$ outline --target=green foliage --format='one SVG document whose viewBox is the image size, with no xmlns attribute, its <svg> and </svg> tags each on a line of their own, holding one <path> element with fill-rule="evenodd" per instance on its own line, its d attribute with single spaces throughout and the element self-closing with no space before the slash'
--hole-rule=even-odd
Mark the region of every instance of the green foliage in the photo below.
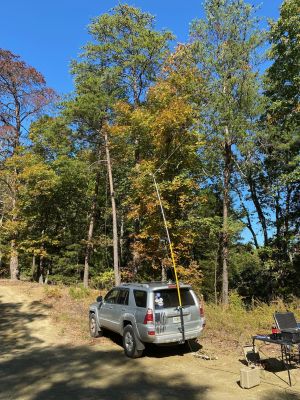
<svg viewBox="0 0 300 400">
<path fill-rule="evenodd" d="M 271 47 L 268 53 L 271 63 L 264 76 L 265 108 L 262 113 L 259 129 L 253 134 L 245 148 L 245 157 L 242 169 L 249 191 L 249 195 L 255 206 L 264 235 L 264 247 L 258 251 L 261 261 L 261 272 L 257 281 L 261 287 L 260 292 L 264 298 L 275 296 L 279 294 L 287 298 L 298 290 L 297 257 L 299 245 L 299 204 L 298 194 L 300 189 L 298 176 L 299 172 L 299 95 L 299 43 L 298 39 L 300 32 L 299 9 L 300 5 L 299 1 L 288 0 L 283 2 L 278 21 L 270 21 L 270 29 L 269 38 Z"/>
<path fill-rule="evenodd" d="M 269 58 L 274 61 L 267 71 L 266 78 L 267 95 L 271 101 L 269 105 L 269 112 L 272 119 L 284 126 L 293 124 L 296 129 L 299 129 L 300 115 L 299 102 L 300 80 L 299 72 L 300 58 L 300 43 L 299 39 L 300 31 L 300 21 L 299 17 L 300 9 L 300 5 L 299 0 L 284 0 L 280 10 L 280 17 L 278 21 L 270 21 L 270 32 L 269 39 L 271 43 L 271 48 L 269 52 Z"/>
<path fill-rule="evenodd" d="M 205 138 L 205 144 L 201 150 L 203 163 L 205 165 L 209 184 L 213 181 L 218 188 L 223 201 L 223 209 L 222 230 L 220 240 L 220 248 L 222 268 L 222 300 L 226 305 L 228 302 L 228 288 L 229 252 L 230 242 L 234 242 L 233 235 L 239 231 L 239 226 L 230 215 L 232 200 L 233 179 L 238 172 L 236 162 L 239 158 L 245 141 L 251 131 L 255 127 L 253 123 L 259 114 L 259 84 L 255 61 L 260 46 L 263 42 L 264 36 L 258 29 L 252 6 L 240 0 L 207 0 L 204 4 L 206 19 L 193 22 L 191 32 L 191 50 L 204 81 L 208 95 L 198 101 L 203 111 L 202 131 Z"/>
<path fill-rule="evenodd" d="M 129 279 L 160 279 L 162 270 L 170 268 L 169 250 L 165 242 L 165 232 L 153 179 L 151 175 L 156 171 L 156 176 L 161 192 L 174 245 L 181 278 L 199 285 L 202 279 L 202 274 L 198 264 L 198 258 L 192 255 L 193 248 L 199 240 L 201 219 L 200 214 L 205 215 L 207 194 L 201 191 L 198 185 L 200 163 L 197 153 L 201 140 L 194 126 L 196 122 L 197 108 L 193 100 L 194 93 L 189 89 L 194 86 L 200 94 L 201 77 L 195 67 L 184 65 L 179 61 L 184 59 L 189 50 L 179 46 L 175 53 L 164 64 L 164 77 L 159 79 L 151 88 L 142 106 L 133 107 L 123 102 L 118 103 L 116 109 L 116 123 L 110 128 L 115 152 L 121 152 L 125 141 L 132 143 L 139 137 L 139 158 L 129 172 L 123 203 L 130 242 L 131 256 L 126 263 L 126 274 Z"/>
<path fill-rule="evenodd" d="M 85 46 L 85 56 L 90 62 L 94 61 L 94 65 L 105 65 L 109 68 L 106 73 L 110 78 L 114 77 L 116 84 L 120 86 L 127 98 L 132 98 L 135 103 L 138 103 L 143 96 L 150 83 L 155 79 L 159 68 L 165 55 L 168 51 L 167 42 L 174 38 L 170 32 L 158 32 L 153 29 L 154 17 L 147 13 L 143 12 L 139 9 L 125 4 L 121 4 L 112 9 L 111 14 L 104 14 L 99 17 L 95 18 L 89 27 L 89 32 L 95 40 Z"/>
<path fill-rule="evenodd" d="M 291 235 L 298 234 L 294 231 L 299 225 L 299 211 L 292 206 L 300 188 L 299 184 L 300 120 L 300 105 L 299 101 L 300 81 L 300 21 L 299 17 L 300 9 L 300 0 L 287 0 L 281 5 L 279 21 L 270 21 L 270 36 L 271 48 L 268 56 L 273 62 L 266 72 L 265 77 L 265 85 L 267 100 L 267 108 L 265 116 L 266 122 L 266 140 L 272 143 L 266 155 L 266 166 L 272 182 L 274 197 L 277 197 L 278 208 L 283 209 L 278 214 L 286 214 L 277 218 L 277 229 L 284 230 L 283 225 L 290 225 L 285 235 L 289 241 Z"/>
<path fill-rule="evenodd" d="M 244 305 L 243 298 L 238 294 L 237 290 L 231 290 L 229 294 L 229 308 L 232 310 L 234 310 L 239 311 L 237 310 L 243 311 L 244 309 Z"/>
<path fill-rule="evenodd" d="M 90 296 L 90 290 L 87 288 L 82 287 L 84 286 L 71 286 L 69 289 L 69 294 L 72 299 L 77 300 L 81 300 L 86 298 Z"/>
<path fill-rule="evenodd" d="M 96 288 L 105 289 L 109 290 L 109 289 L 113 287 L 114 283 L 114 271 L 112 270 L 107 270 L 94 276 L 91 281 L 91 285 Z"/>
</svg>

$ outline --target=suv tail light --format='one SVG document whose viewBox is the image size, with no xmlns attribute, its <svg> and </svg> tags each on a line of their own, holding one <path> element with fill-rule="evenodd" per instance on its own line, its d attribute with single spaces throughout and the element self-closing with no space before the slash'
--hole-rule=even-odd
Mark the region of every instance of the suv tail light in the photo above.
<svg viewBox="0 0 300 400">
<path fill-rule="evenodd" d="M 154 319 L 153 316 L 153 310 L 149 308 L 147 310 L 146 316 L 145 314 L 144 322 L 142 323 L 147 324 L 153 324 Z"/>
<path fill-rule="evenodd" d="M 200 317 L 203 318 L 204 318 L 205 314 L 204 313 L 204 308 L 202 304 L 201 304 L 199 308 Z"/>
</svg>

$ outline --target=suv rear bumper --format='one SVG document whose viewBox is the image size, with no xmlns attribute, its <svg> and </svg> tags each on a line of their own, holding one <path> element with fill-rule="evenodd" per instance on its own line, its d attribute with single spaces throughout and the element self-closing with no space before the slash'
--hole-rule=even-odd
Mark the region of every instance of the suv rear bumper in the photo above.
<svg viewBox="0 0 300 400">
<path fill-rule="evenodd" d="M 156 334 L 152 336 L 148 336 L 147 339 L 143 337 L 143 341 L 155 344 L 176 343 L 177 343 L 182 340 L 182 333 L 178 332 L 179 333 L 170 333 Z M 185 333 L 185 338 L 186 340 L 195 339 L 200 336 L 201 332 L 202 332 L 202 328 L 200 329 L 190 330 L 186 332 Z"/>
</svg>

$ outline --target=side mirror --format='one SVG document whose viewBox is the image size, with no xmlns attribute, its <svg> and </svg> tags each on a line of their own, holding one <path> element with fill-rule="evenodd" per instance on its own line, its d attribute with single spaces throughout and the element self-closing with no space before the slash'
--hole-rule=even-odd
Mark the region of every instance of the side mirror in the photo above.
<svg viewBox="0 0 300 400">
<path fill-rule="evenodd" d="M 96 300 L 97 302 L 101 303 L 103 301 L 103 297 L 101 295 L 97 297 Z"/>
</svg>

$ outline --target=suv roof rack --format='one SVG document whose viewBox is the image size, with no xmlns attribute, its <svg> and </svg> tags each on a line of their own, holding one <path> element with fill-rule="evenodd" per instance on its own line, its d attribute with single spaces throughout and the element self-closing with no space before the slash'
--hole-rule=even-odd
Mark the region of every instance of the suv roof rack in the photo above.
<svg viewBox="0 0 300 400">
<path fill-rule="evenodd" d="M 168 286 L 173 285 L 171 286 L 176 286 L 176 283 L 172 281 L 153 281 L 149 282 L 135 282 L 123 283 L 119 286 L 127 286 L 125 287 L 132 286 L 143 287 L 148 288 L 158 286 Z M 182 287 L 191 287 L 189 286 L 191 285 L 180 282 L 179 281 L 179 286 Z"/>
<path fill-rule="evenodd" d="M 121 286 L 136 286 L 145 287 L 149 287 L 149 283 L 132 282 L 131 282 L 127 283 L 122 283 Z"/>
</svg>

